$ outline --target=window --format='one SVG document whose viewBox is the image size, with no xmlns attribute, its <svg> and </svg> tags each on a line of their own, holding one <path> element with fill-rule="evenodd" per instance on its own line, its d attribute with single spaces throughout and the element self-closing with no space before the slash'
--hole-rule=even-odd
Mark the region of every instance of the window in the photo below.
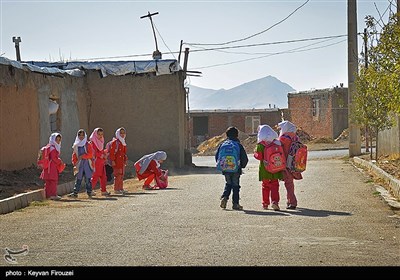
<svg viewBox="0 0 400 280">
<path fill-rule="evenodd" d="M 319 99 L 312 99 L 312 114 L 314 119 L 318 119 L 319 117 L 320 108 L 320 104 Z"/>
<path fill-rule="evenodd" d="M 245 133 L 248 134 L 257 134 L 257 130 L 259 125 L 260 125 L 260 116 L 246 116 L 245 121 Z"/>
<path fill-rule="evenodd" d="M 55 100 L 49 99 L 49 116 L 50 128 L 51 132 L 56 132 L 60 131 L 60 121 L 61 113 L 60 115 L 59 105 Z"/>
</svg>

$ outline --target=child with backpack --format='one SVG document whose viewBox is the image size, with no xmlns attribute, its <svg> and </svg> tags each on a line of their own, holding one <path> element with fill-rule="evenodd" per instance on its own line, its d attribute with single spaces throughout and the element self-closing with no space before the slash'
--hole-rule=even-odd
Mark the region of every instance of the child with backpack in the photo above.
<svg viewBox="0 0 400 280">
<path fill-rule="evenodd" d="M 123 189 L 123 178 L 124 176 L 126 163 L 128 159 L 127 154 L 127 148 L 125 140 L 126 136 L 126 131 L 124 127 L 119 127 L 115 133 L 115 137 L 112 141 L 108 151 L 110 160 L 111 161 L 111 165 L 113 169 L 114 181 L 114 192 L 117 194 L 124 194 L 129 193 Z"/>
<path fill-rule="evenodd" d="M 167 181 L 168 171 L 160 168 L 161 163 L 166 160 L 167 156 L 166 152 L 162 151 L 157 151 L 157 152 L 150 154 L 145 155 L 133 164 L 139 181 L 145 179 L 144 183 L 142 188 L 146 190 L 149 189 L 158 189 L 167 187 Z M 151 183 L 154 179 L 157 183 L 153 186 L 151 186 Z"/>
<path fill-rule="evenodd" d="M 74 174 L 76 177 L 76 179 L 74 187 L 73 192 L 68 195 L 70 197 L 77 198 L 80 190 L 83 179 L 85 176 L 85 185 L 87 194 L 89 198 L 90 198 L 96 194 L 92 190 L 91 180 L 92 174 L 94 168 L 92 163 L 93 153 L 93 149 L 91 143 L 87 141 L 87 134 L 83 129 L 79 129 L 76 136 L 74 143 L 72 147 L 73 151 L 72 156 L 72 163 L 74 167 Z"/>
<path fill-rule="evenodd" d="M 257 144 L 254 154 L 255 158 L 260 161 L 259 166 L 259 181 L 262 181 L 262 203 L 263 209 L 267 210 L 271 202 L 272 209 L 276 211 L 280 210 L 279 203 L 280 199 L 279 190 L 279 180 L 283 179 L 282 170 L 286 168 L 286 164 L 284 154 L 279 140 L 277 140 L 278 134 L 268 125 L 261 125 L 258 127 Z"/>
<path fill-rule="evenodd" d="M 49 138 L 49 143 L 40 150 L 45 155 L 40 159 L 43 169 L 41 173 L 40 178 L 45 181 L 45 186 L 44 186 L 46 197 L 53 200 L 59 200 L 62 198 L 57 195 L 57 187 L 58 183 L 59 175 L 65 167 L 64 163 L 59 156 L 60 156 L 61 143 L 62 137 L 60 133 L 52 133 Z"/>
<path fill-rule="evenodd" d="M 92 188 L 94 190 L 98 181 L 100 182 L 101 194 L 105 196 L 109 196 L 110 194 L 106 189 L 107 182 L 107 178 L 106 173 L 105 164 L 107 157 L 107 153 L 104 147 L 104 138 L 103 134 L 104 132 L 102 128 L 98 127 L 99 128 L 95 128 L 89 138 L 93 148 L 94 170 L 91 180 Z"/>
<path fill-rule="evenodd" d="M 232 210 L 243 210 L 243 207 L 239 203 L 240 198 L 239 194 L 240 190 L 240 177 L 242 173 L 242 168 L 246 167 L 248 162 L 248 158 L 245 150 L 238 138 L 239 134 L 238 129 L 232 126 L 226 130 L 226 134 L 227 138 L 219 145 L 215 157 L 217 165 L 217 169 L 222 172 L 225 178 L 225 187 L 220 199 L 220 208 L 226 209 L 227 202 L 232 191 Z"/>
<path fill-rule="evenodd" d="M 296 134 L 297 129 L 295 125 L 288 121 L 283 121 L 278 124 L 278 126 L 280 129 L 279 139 L 282 143 L 286 159 L 288 159 L 289 152 L 291 145 L 293 141 L 298 141 L 298 137 Z M 286 209 L 296 209 L 297 205 L 297 199 L 294 190 L 294 179 L 299 180 L 303 178 L 300 172 L 292 171 L 286 168 L 283 173 L 284 180 L 284 184 L 287 192 L 287 205 Z"/>
</svg>

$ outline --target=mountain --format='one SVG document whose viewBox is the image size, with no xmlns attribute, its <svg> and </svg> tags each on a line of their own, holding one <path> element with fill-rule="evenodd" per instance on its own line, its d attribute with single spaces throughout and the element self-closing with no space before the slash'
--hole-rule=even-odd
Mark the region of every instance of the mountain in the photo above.
<svg viewBox="0 0 400 280">
<path fill-rule="evenodd" d="M 217 90 L 201 88 L 191 85 L 189 87 L 189 102 L 190 110 L 223 109 L 263 109 L 272 107 L 284 108 L 288 107 L 287 93 L 295 90 L 289 85 L 272 76 L 268 76 L 238 86 L 228 90 L 223 89 Z"/>
</svg>

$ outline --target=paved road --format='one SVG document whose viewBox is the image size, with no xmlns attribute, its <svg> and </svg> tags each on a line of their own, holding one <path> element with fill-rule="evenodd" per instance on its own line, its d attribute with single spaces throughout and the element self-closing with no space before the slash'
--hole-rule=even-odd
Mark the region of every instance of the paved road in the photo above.
<svg viewBox="0 0 400 280">
<path fill-rule="evenodd" d="M 257 163 L 252 158 L 241 179 L 241 202 L 245 211 L 234 211 L 229 208 L 223 210 L 219 208 L 219 199 L 224 183 L 223 177 L 211 168 L 198 168 L 198 173 L 170 176 L 170 189 L 150 191 L 105 199 L 52 202 L 44 207 L 29 207 L 0 217 L 0 248 L 21 249 L 24 244 L 29 246 L 29 254 L 17 257 L 18 265 L 25 266 L 175 266 L 400 266 L 400 219 L 375 192 L 375 188 L 366 176 L 344 159 L 336 158 L 310 159 L 303 180 L 295 182 L 299 204 L 298 210 L 266 211 L 261 208 L 261 189 L 257 174 Z M 281 207 L 285 206 L 285 191 L 281 182 Z M 10 266 L 2 257 L 0 266 Z"/>
</svg>

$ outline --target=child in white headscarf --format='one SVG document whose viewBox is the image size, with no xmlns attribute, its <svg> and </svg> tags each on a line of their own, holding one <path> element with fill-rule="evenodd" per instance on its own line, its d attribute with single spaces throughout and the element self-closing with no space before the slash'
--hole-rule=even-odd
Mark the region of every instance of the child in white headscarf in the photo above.
<svg viewBox="0 0 400 280">
<path fill-rule="evenodd" d="M 87 194 L 89 198 L 90 198 L 96 194 L 92 190 L 91 180 L 93 169 L 92 163 L 93 153 L 93 149 L 91 144 L 87 140 L 87 134 L 83 129 L 79 129 L 72 147 L 73 151 L 72 156 L 72 163 L 74 166 L 74 175 L 76 175 L 76 179 L 74 187 L 73 192 L 68 195 L 70 197 L 77 198 L 80 190 L 83 178 L 85 176 L 85 185 Z"/>
<path fill-rule="evenodd" d="M 53 200 L 58 200 L 62 198 L 57 195 L 57 189 L 59 174 L 65 168 L 65 164 L 63 162 L 60 157 L 61 143 L 62 137 L 60 133 L 52 133 L 49 138 L 49 142 L 47 146 L 45 146 L 49 148 L 49 155 L 48 153 L 49 163 L 48 168 L 43 169 L 41 173 L 40 178 L 44 180 L 45 184 L 44 189 L 45 189 L 46 197 Z"/>
<path fill-rule="evenodd" d="M 282 145 L 281 144 L 278 139 L 277 141 L 278 135 L 269 125 L 261 125 L 258 127 L 257 144 L 254 154 L 255 158 L 260 161 L 259 168 L 259 181 L 262 181 L 262 205 L 264 209 L 268 209 L 271 201 L 271 208 L 275 210 L 280 210 L 279 205 L 280 196 L 279 193 L 279 180 L 283 179 L 283 175 L 281 171 L 275 173 L 271 173 L 267 171 L 264 165 L 264 150 L 266 146 L 272 142 L 274 142 L 278 145 Z"/>
<path fill-rule="evenodd" d="M 298 138 L 296 134 L 297 129 L 295 125 L 289 121 L 283 121 L 278 124 L 278 126 L 280 129 L 279 140 L 281 141 L 286 158 L 287 159 L 290 147 L 292 141 Z M 302 179 L 301 173 L 297 172 L 291 172 L 286 169 L 283 173 L 284 177 L 284 183 L 287 193 L 287 205 L 286 209 L 296 209 L 297 205 L 297 199 L 294 190 L 294 179 Z"/>
<path fill-rule="evenodd" d="M 114 192 L 117 194 L 124 194 L 129 193 L 123 189 L 123 178 L 124 176 L 126 163 L 128 159 L 127 154 L 127 146 L 125 141 L 126 135 L 126 131 L 124 127 L 119 127 L 115 133 L 115 137 L 112 141 L 111 148 L 110 146 L 109 156 L 112 164 L 114 177 Z"/>
<path fill-rule="evenodd" d="M 143 189 L 156 189 L 158 188 L 157 184 L 153 187 L 150 185 L 153 180 L 159 178 L 163 179 L 163 172 L 160 167 L 161 163 L 166 160 L 167 156 L 166 152 L 162 151 L 157 151 L 157 152 L 150 154 L 145 155 L 137 161 L 136 161 L 134 165 L 136 172 L 137 176 L 139 180 L 146 179 L 144 182 Z"/>
<path fill-rule="evenodd" d="M 110 194 L 106 189 L 107 182 L 107 178 L 106 174 L 105 165 L 107 154 L 104 148 L 104 138 L 103 133 L 104 133 L 102 128 L 98 127 L 99 128 L 95 128 L 89 138 L 91 142 L 93 149 L 94 167 L 94 171 L 92 175 L 91 182 L 93 190 L 95 189 L 98 181 L 100 182 L 101 194 L 105 196 L 109 196 Z"/>
</svg>

